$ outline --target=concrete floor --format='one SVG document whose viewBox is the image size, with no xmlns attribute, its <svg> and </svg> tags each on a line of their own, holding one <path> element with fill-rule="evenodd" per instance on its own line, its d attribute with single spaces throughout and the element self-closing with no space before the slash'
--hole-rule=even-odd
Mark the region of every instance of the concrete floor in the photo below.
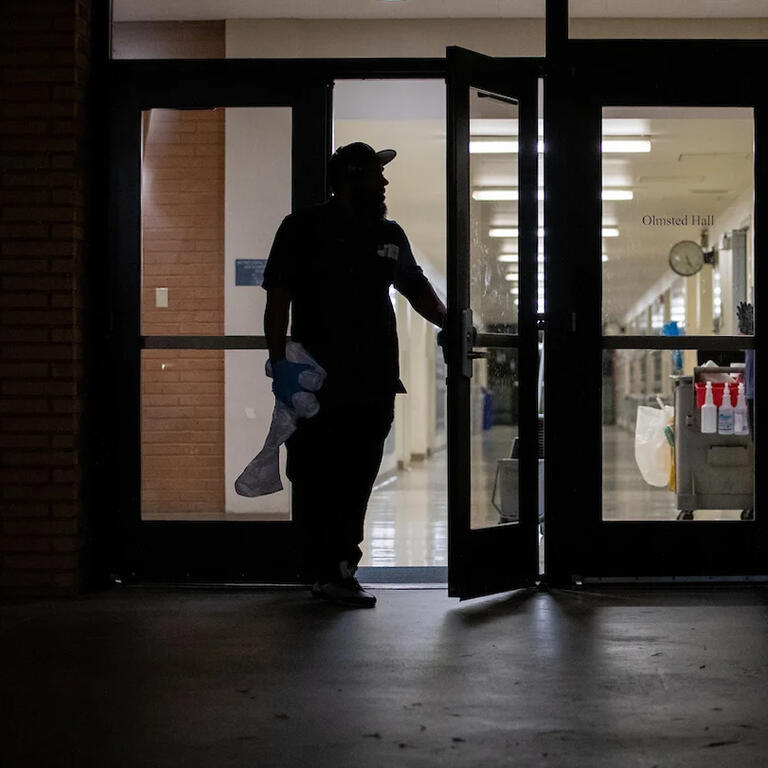
<svg viewBox="0 0 768 768">
<path fill-rule="evenodd" d="M 522 591 L 461 604 L 439 590 L 379 590 L 376 610 L 349 610 L 311 599 L 305 591 L 206 591 L 122 589 L 56 602 L 39 601 L 0 605 L 1 762 L 3 766 L 200 767 L 449 766 L 709 767 L 762 768 L 768 761 L 768 589 Z"/>
</svg>

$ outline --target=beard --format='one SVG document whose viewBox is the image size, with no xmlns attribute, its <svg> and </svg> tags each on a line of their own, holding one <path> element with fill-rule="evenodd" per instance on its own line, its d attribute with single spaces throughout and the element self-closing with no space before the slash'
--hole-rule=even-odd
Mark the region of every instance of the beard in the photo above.
<svg viewBox="0 0 768 768">
<path fill-rule="evenodd" d="M 377 224 L 384 220 L 388 211 L 386 204 L 381 198 L 379 193 L 368 195 L 361 195 L 355 198 L 355 209 L 360 221 L 367 225 L 372 225 Z"/>
</svg>

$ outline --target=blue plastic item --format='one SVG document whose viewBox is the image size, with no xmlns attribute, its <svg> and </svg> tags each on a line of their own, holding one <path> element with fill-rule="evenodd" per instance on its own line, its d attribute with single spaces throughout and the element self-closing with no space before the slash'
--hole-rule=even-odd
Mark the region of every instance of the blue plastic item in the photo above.
<svg viewBox="0 0 768 768">
<path fill-rule="evenodd" d="M 493 425 L 493 394 L 485 388 L 483 388 L 483 410 L 482 429 L 485 430 L 491 429 Z"/>
<path fill-rule="evenodd" d="M 312 368 L 308 364 L 292 362 L 286 359 L 272 362 L 273 379 L 272 390 L 277 398 L 290 407 L 293 407 L 292 400 L 293 395 L 299 392 L 306 391 L 299 382 L 299 377 L 302 371 Z"/>
</svg>

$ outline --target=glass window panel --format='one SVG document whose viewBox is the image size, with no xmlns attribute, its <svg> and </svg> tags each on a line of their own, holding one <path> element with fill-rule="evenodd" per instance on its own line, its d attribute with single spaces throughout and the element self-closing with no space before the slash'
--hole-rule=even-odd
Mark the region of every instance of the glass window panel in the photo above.
<svg viewBox="0 0 768 768">
<path fill-rule="evenodd" d="M 277 226 L 291 210 L 291 108 L 260 107 L 195 110 L 150 109 L 142 113 L 143 127 L 141 220 L 142 232 L 142 282 L 141 331 L 143 335 L 263 335 L 263 317 L 266 295 L 259 284 Z"/>
<path fill-rule="evenodd" d="M 474 360 L 474 369 L 471 384 L 471 528 L 475 529 L 519 523 L 519 467 L 516 441 L 519 433 L 518 366 L 517 350 L 510 348 L 490 348 L 485 350 L 487 357 Z"/>
<path fill-rule="evenodd" d="M 473 322 L 479 332 L 517 332 L 519 277 L 518 224 L 519 173 L 518 162 L 518 105 L 510 100 L 470 87 L 470 139 L 469 156 L 470 188 L 470 305 L 473 311 Z"/>
<path fill-rule="evenodd" d="M 569 0 L 569 38 L 635 39 L 734 39 L 768 39 L 768 7 L 763 0 L 741 0 L 737 3 L 708 0 L 689 0 L 673 3 L 660 0 Z"/>
<path fill-rule="evenodd" d="M 479 332 L 517 333 L 519 284 L 518 235 L 519 166 L 518 162 L 519 106 L 507 99 L 470 87 L 469 101 L 470 131 L 469 162 L 470 184 L 470 303 L 473 313 L 473 323 Z M 519 523 L 518 459 L 512 457 L 518 426 L 517 354 L 515 349 L 487 349 L 487 359 L 474 360 L 471 384 L 471 529 Z"/>
<path fill-rule="evenodd" d="M 603 109 L 602 198 L 602 310 L 605 335 L 710 335 L 740 335 L 737 311 L 739 302 L 753 302 L 754 274 L 753 262 L 754 128 L 752 108 L 607 107 Z"/>
<path fill-rule="evenodd" d="M 723 393 L 717 380 L 727 378 L 735 384 L 732 402 L 740 413 L 737 383 L 750 378 L 745 367 L 748 351 L 721 352 L 702 350 L 673 351 L 669 350 L 624 349 L 603 351 L 603 457 L 602 462 L 603 520 L 736 520 L 753 518 L 754 436 L 754 378 L 746 382 L 745 397 L 747 433 L 728 434 L 726 418 L 716 433 L 702 433 L 701 401 L 707 377 L 713 380 L 715 406 L 722 404 Z M 637 440 L 638 421 L 649 425 L 648 440 Z M 659 401 L 672 409 L 665 417 L 660 416 Z M 702 365 L 710 360 L 719 365 L 711 373 Z M 663 431 L 667 421 L 671 422 L 667 434 Z"/>
<path fill-rule="evenodd" d="M 271 381 L 263 373 L 268 354 L 266 350 L 169 350 L 147 349 L 141 352 L 141 445 L 142 465 L 141 516 L 143 520 L 290 520 L 290 484 L 285 477 L 285 447 L 280 448 L 280 468 L 284 490 L 261 497 L 251 498 L 236 495 L 234 481 L 261 448 L 269 428 L 274 400 L 271 391 Z"/>
</svg>

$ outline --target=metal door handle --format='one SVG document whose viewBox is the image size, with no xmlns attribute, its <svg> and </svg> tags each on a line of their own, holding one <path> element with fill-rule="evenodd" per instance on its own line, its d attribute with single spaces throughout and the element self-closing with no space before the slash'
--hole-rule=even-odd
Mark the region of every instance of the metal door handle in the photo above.
<svg viewBox="0 0 768 768">
<path fill-rule="evenodd" d="M 474 359 L 486 357 L 486 353 L 473 351 L 473 346 L 477 338 L 477 331 L 472 322 L 472 311 L 470 307 L 461 311 L 461 355 L 462 375 L 470 379 L 473 373 L 472 360 Z"/>
</svg>

